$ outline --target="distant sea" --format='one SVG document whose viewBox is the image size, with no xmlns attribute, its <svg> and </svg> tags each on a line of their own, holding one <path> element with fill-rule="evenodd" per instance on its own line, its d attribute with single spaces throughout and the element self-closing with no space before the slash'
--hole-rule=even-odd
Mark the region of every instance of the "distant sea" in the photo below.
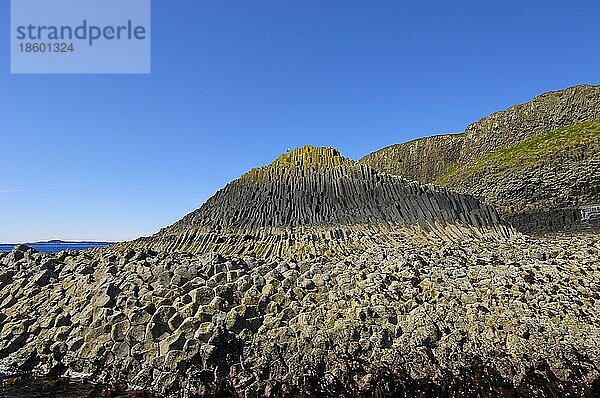
<svg viewBox="0 0 600 398">
<path fill-rule="evenodd" d="M 64 250 L 83 250 L 91 248 L 102 247 L 114 244 L 114 242 L 70 242 L 55 240 L 54 241 L 30 243 L 22 243 L 39 251 L 49 253 L 57 253 Z M 0 251 L 10 252 L 16 244 L 0 244 Z"/>
</svg>

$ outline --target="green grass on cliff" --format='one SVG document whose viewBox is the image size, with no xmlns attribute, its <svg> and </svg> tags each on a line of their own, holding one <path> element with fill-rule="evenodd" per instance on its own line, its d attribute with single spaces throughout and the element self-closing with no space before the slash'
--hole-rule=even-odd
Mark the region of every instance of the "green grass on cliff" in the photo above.
<svg viewBox="0 0 600 398">
<path fill-rule="evenodd" d="M 338 150 L 330 147 L 315 147 L 308 145 L 293 150 L 281 155 L 274 161 L 270 165 L 258 167 L 251 170 L 242 176 L 245 181 L 253 180 L 257 181 L 274 174 L 282 175 L 290 172 L 306 170 L 321 170 L 343 166 L 353 166 L 355 162 L 350 159 L 343 157 Z"/>
<path fill-rule="evenodd" d="M 501 149 L 480 158 L 471 166 L 460 168 L 455 164 L 451 164 L 443 175 L 438 178 L 437 182 L 442 185 L 450 185 L 464 180 L 484 170 L 513 170 L 517 168 L 532 166 L 562 150 L 589 144 L 597 145 L 600 141 L 600 118 L 535 136 L 509 148 Z"/>
</svg>

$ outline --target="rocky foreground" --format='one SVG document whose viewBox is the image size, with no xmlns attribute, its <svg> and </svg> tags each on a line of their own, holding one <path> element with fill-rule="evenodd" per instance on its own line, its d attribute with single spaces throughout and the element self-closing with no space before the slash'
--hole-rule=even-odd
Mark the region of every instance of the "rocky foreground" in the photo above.
<svg viewBox="0 0 600 398">
<path fill-rule="evenodd" d="M 0 365 L 6 371 L 33 371 L 58 375 L 81 371 L 93 380 L 107 383 L 124 382 L 172 397 L 234 393 L 240 396 L 461 396 L 600 397 L 600 238 L 596 235 L 534 239 L 518 235 L 502 242 L 477 240 L 455 244 L 438 242 L 390 249 L 378 248 L 335 262 L 267 262 L 252 258 L 224 258 L 215 254 L 196 256 L 130 250 L 118 255 L 107 251 L 43 254 L 22 246 L 0 256 Z"/>
</svg>

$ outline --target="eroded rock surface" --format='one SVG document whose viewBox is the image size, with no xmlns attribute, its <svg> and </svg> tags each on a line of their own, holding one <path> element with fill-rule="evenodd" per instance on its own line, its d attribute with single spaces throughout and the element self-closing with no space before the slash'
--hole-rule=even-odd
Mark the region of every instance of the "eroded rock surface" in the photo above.
<svg viewBox="0 0 600 398">
<path fill-rule="evenodd" d="M 311 394 L 337 396 L 414 396 L 420 388 L 431 394 L 472 391 L 483 396 L 512 396 L 520 391 L 526 396 L 593 396 L 599 392 L 600 334 L 600 242 L 597 236 L 561 237 L 545 240 L 516 236 L 506 240 L 481 239 L 457 243 L 429 242 L 426 246 L 380 247 L 333 262 L 307 261 L 269 261 L 253 258 L 223 257 L 217 254 L 161 254 L 146 250 L 129 250 L 118 255 L 100 252 L 63 252 L 57 255 L 41 254 L 22 246 L 0 257 L 0 366 L 22 371 L 37 370 L 62 374 L 72 371 L 89 373 L 94 381 L 124 381 L 136 386 L 153 388 L 170 397 L 233 391 L 246 396 Z"/>
</svg>

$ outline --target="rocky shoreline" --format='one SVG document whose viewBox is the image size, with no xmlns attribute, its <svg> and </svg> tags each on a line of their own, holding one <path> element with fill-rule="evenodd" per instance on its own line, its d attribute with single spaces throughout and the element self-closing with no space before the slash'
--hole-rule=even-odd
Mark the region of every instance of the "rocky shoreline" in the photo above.
<svg viewBox="0 0 600 398">
<path fill-rule="evenodd" d="M 52 375 L 40 376 L 25 373 L 19 374 L 4 375 L 0 371 L 0 397 L 29 397 L 33 398 L 42 397 L 79 398 L 156 398 L 156 395 L 149 391 L 139 390 L 135 390 L 124 384 L 114 384 L 109 386 L 91 382 L 90 380 L 83 379 L 75 377 L 56 377 Z"/>
<path fill-rule="evenodd" d="M 184 254 L 159 253 L 148 250 L 62 252 L 54 256 L 20 246 L 0 257 L 0 366 L 19 372 L 32 372 L 60 376 L 73 371 L 88 374 L 91 380 L 108 384 L 122 382 L 153 390 L 164 397 L 221 396 L 464 396 L 558 396 L 591 397 L 600 395 L 600 239 L 598 235 L 557 236 L 538 238 L 516 235 L 506 239 L 474 239 L 457 244 L 442 241 L 374 248 L 338 261 L 291 261 Z"/>
</svg>

